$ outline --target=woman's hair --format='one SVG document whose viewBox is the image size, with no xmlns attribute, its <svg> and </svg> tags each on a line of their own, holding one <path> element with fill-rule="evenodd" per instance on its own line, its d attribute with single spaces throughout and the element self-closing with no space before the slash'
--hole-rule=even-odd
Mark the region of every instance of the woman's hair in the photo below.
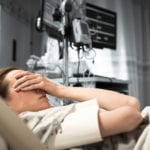
<svg viewBox="0 0 150 150">
<path fill-rule="evenodd" d="M 8 96 L 8 88 L 9 84 L 5 79 L 6 75 L 10 72 L 14 70 L 19 70 L 17 69 L 21 70 L 19 68 L 13 67 L 9 67 L 5 68 L 0 68 L 0 97 L 5 98 Z"/>
</svg>

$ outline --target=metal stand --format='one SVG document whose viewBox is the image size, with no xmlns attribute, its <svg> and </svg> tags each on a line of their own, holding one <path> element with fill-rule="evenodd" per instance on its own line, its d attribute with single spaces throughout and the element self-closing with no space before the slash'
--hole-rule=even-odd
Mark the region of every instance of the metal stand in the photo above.
<svg viewBox="0 0 150 150">
<path fill-rule="evenodd" d="M 69 82 L 68 72 L 69 64 L 68 66 L 69 59 L 68 54 L 68 50 L 69 34 L 69 10 L 68 13 L 65 9 L 65 6 L 67 2 L 67 1 L 68 0 L 64 1 L 62 13 L 63 18 L 62 19 L 62 27 L 63 43 L 63 54 L 64 54 L 63 58 L 63 62 L 64 76 L 64 80 L 63 78 L 64 85 L 68 86 Z"/>
<path fill-rule="evenodd" d="M 68 39 L 67 35 L 66 35 L 63 40 L 64 46 L 63 52 L 64 54 L 63 60 L 64 74 L 64 80 L 63 78 L 64 85 L 68 86 L 69 84 L 69 78 L 68 71 L 69 65 L 68 64 L 69 60 L 68 53 Z"/>
<path fill-rule="evenodd" d="M 68 52 L 69 54 L 68 50 L 69 34 L 68 27 L 69 29 L 69 21 L 68 17 L 69 13 L 68 12 L 64 12 L 62 22 L 62 27 L 63 43 L 63 72 L 64 70 L 63 84 L 66 86 L 70 85 L 69 84 L 69 74 L 68 70 L 69 66 L 69 59 Z M 64 101 L 61 101 L 61 105 L 65 105 L 70 104 L 70 101 L 66 100 L 62 100 Z"/>
</svg>

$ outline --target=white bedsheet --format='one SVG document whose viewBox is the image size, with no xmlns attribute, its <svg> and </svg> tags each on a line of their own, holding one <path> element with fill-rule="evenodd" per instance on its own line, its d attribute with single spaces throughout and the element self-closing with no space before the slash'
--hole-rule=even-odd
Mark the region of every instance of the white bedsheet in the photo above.
<svg viewBox="0 0 150 150">
<path fill-rule="evenodd" d="M 140 136 L 134 148 L 134 150 L 150 150 L 150 106 L 148 106 L 144 108 L 142 112 L 142 115 L 145 120 L 147 120 L 148 124 L 147 125 Z"/>
</svg>

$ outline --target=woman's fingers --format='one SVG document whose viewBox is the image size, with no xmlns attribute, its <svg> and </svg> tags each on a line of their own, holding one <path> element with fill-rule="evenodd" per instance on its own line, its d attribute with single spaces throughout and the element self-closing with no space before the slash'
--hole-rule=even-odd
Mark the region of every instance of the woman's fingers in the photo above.
<svg viewBox="0 0 150 150">
<path fill-rule="evenodd" d="M 38 86 L 40 82 L 39 81 L 38 79 L 31 79 L 33 80 L 28 80 L 23 82 L 17 86 L 13 88 L 17 89 L 15 90 L 25 89 L 26 88 L 27 90 L 29 86 L 30 88 L 29 89 L 30 89 L 32 88 L 30 87 L 34 87 L 32 89 L 35 89 L 35 85 L 37 84 L 37 86 Z"/>
<path fill-rule="evenodd" d="M 25 91 L 32 90 L 41 89 L 40 86 L 41 88 L 40 84 L 41 83 L 37 84 L 32 84 L 25 87 L 23 87 L 17 90 L 21 90 L 20 89 L 23 91 Z"/>
<path fill-rule="evenodd" d="M 26 75 L 33 74 L 31 72 L 25 71 L 22 70 L 22 71 L 16 74 L 15 77 L 17 79 L 18 79 Z"/>
<path fill-rule="evenodd" d="M 23 72 L 15 76 L 18 78 L 14 84 L 13 87 L 17 90 L 23 89 L 26 90 L 30 90 L 38 88 L 42 88 L 43 81 L 43 77 L 42 76 L 38 74 L 35 74 Z"/>
<path fill-rule="evenodd" d="M 21 85 L 23 85 L 23 83 L 31 80 L 35 79 L 35 76 L 33 75 L 25 75 L 23 76 L 18 78 L 14 84 L 13 87 L 15 88 Z"/>
<path fill-rule="evenodd" d="M 22 71 L 20 72 L 15 75 L 16 81 L 13 86 L 15 88 L 24 82 L 30 77 L 28 76 L 32 74 L 31 73 L 27 71 Z"/>
</svg>

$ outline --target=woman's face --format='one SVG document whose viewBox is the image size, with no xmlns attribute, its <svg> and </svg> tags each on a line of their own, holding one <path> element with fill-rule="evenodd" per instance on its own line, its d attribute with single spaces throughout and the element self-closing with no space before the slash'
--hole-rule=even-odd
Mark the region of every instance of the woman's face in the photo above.
<svg viewBox="0 0 150 150">
<path fill-rule="evenodd" d="M 45 92 L 38 90 L 39 89 L 32 91 L 15 91 L 14 87 L 13 89 L 13 84 L 14 84 L 16 80 L 15 75 L 23 70 L 13 70 L 8 73 L 5 78 L 6 82 L 8 82 L 9 83 L 8 90 L 9 95 L 8 96 L 6 99 L 6 101 L 11 108 L 12 106 L 12 109 L 19 113 L 26 111 L 37 111 L 49 108 L 50 106 L 50 105 L 46 96 Z"/>
</svg>

